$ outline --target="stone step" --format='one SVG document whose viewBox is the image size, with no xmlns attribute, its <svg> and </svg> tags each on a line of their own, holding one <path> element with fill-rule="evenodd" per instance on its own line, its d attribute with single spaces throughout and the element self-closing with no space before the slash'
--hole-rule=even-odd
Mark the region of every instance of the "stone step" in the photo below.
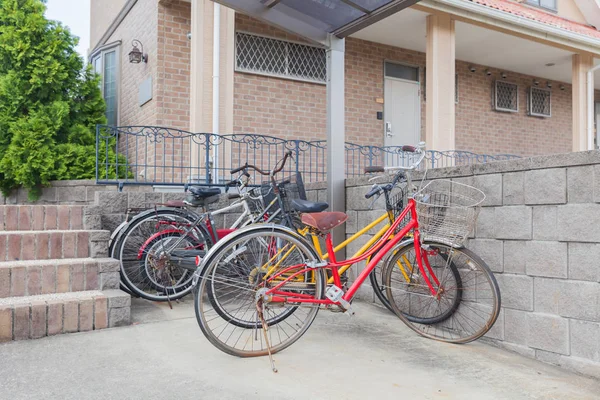
<svg viewBox="0 0 600 400">
<path fill-rule="evenodd" d="M 30 231 L 53 230 L 80 230 L 84 228 L 83 219 L 83 210 L 84 206 L 76 205 L 0 205 L 0 231 Z"/>
<path fill-rule="evenodd" d="M 21 297 L 12 297 L 0 299 L 0 342 L 15 340 L 34 339 L 64 333 L 89 331 L 130 324 L 130 308 L 131 300 L 129 295 L 119 290 L 107 290 L 105 291 L 88 291 Z"/>
<path fill-rule="evenodd" d="M 39 260 L 69 258 L 103 258 L 108 256 L 108 243 L 110 236 L 109 231 L 71 230 L 51 230 L 47 231 L 8 231 L 0 232 L 0 261 Z"/>
<path fill-rule="evenodd" d="M 0 298 L 17 297 L 70 292 L 77 292 L 89 290 L 119 289 L 119 261 L 111 258 L 94 259 L 90 258 L 75 258 L 73 259 L 39 260 L 25 261 L 10 261 L 0 262 Z"/>
</svg>

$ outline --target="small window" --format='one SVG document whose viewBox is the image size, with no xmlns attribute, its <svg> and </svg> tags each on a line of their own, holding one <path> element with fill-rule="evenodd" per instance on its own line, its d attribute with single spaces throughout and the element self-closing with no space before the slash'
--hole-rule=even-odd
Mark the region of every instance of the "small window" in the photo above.
<svg viewBox="0 0 600 400">
<path fill-rule="evenodd" d="M 518 87 L 516 84 L 510 83 L 504 81 L 496 80 L 494 86 L 494 90 L 493 103 L 495 111 L 510 112 L 518 112 Z"/>
<path fill-rule="evenodd" d="M 236 71 L 251 73 L 312 82 L 326 83 L 326 57 L 325 50 L 319 47 L 254 35 L 240 32 L 236 32 Z"/>
<path fill-rule="evenodd" d="M 543 117 L 551 117 L 551 89 L 546 89 L 534 87 L 530 87 L 528 94 L 528 113 L 530 116 Z"/>
<path fill-rule="evenodd" d="M 118 124 L 118 71 L 119 47 L 117 45 L 105 47 L 91 56 L 91 63 L 95 72 L 101 76 L 100 88 L 106 104 L 106 108 L 105 115 L 107 119 L 107 124 L 115 126 Z"/>
<path fill-rule="evenodd" d="M 553 11 L 557 11 L 557 0 L 526 0 L 526 3 L 534 6 L 546 9 Z"/>
<path fill-rule="evenodd" d="M 385 76 L 395 78 L 413 81 L 419 81 L 419 68 L 395 63 L 385 62 L 384 69 L 385 67 Z"/>
</svg>

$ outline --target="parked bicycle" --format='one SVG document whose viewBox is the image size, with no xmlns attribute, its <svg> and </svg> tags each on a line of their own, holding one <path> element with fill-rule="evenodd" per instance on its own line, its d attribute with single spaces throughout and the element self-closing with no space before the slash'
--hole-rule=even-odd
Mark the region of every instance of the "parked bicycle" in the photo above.
<svg viewBox="0 0 600 400">
<path fill-rule="evenodd" d="M 213 244 L 235 230 L 253 223 L 279 221 L 283 218 L 289 218 L 283 212 L 274 196 L 269 196 L 269 186 L 254 188 L 249 187 L 250 174 L 246 165 L 231 171 L 232 175 L 241 172 L 239 177 L 230 182 L 225 186 L 237 188 L 238 193 L 230 193 L 228 197 L 233 203 L 212 211 L 207 208 L 218 201 L 221 193 L 219 188 L 192 187 L 186 201 L 177 201 L 168 203 L 159 208 L 144 211 L 122 226 L 111 247 L 111 255 L 121 261 L 121 283 L 132 293 L 147 300 L 160 301 L 178 300 L 188 294 L 191 289 L 191 277 L 196 268 L 196 257 L 202 258 Z M 242 211 L 230 227 L 218 229 L 214 218 L 220 215 L 228 215 Z M 287 153 L 276 169 L 282 170 L 291 153 Z M 200 208 L 200 214 L 190 210 L 187 206 Z M 270 201 L 264 205 L 263 200 L 270 197 Z"/>
<path fill-rule="evenodd" d="M 325 262 L 306 238 L 291 228 L 274 224 L 251 225 L 232 234 L 209 250 L 195 274 L 195 311 L 200 328 L 212 344 L 226 353 L 243 357 L 271 355 L 291 345 L 305 333 L 322 305 L 352 313 L 351 301 L 358 290 L 385 255 L 392 254 L 381 268 L 382 285 L 391 308 L 401 320 L 417 333 L 430 338 L 453 343 L 465 343 L 478 339 L 491 329 L 500 311 L 500 293 L 495 278 L 485 263 L 462 245 L 474 225 L 484 194 L 475 188 L 452 181 L 433 181 L 423 187 L 407 200 L 407 204 L 397 215 L 388 230 L 362 255 L 345 260 L 336 259 L 330 231 L 346 222 L 346 214 L 339 212 L 322 212 L 328 204 L 303 201 L 291 201 L 311 236 L 324 237 L 329 258 Z M 340 275 L 340 268 L 367 260 L 371 259 L 351 285 L 344 290 Z M 419 148 L 406 147 L 406 151 L 423 152 Z M 333 283 L 328 285 L 327 274 L 333 278 Z M 386 171 L 404 169 L 393 166 Z M 416 318 L 407 319 L 406 313 Z"/>
</svg>

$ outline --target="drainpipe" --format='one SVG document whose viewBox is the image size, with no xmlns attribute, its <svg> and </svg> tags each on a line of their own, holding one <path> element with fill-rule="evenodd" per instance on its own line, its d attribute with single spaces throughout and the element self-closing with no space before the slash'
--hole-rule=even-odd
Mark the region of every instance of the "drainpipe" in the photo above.
<svg viewBox="0 0 600 400">
<path fill-rule="evenodd" d="M 213 40 L 213 76 L 212 99 L 212 134 L 219 135 L 219 107 L 220 93 L 219 89 L 220 54 L 220 5 L 214 2 Z M 218 183 L 219 179 L 219 147 L 217 141 L 213 145 L 213 152 L 212 156 L 213 160 L 213 183 Z"/>
<path fill-rule="evenodd" d="M 587 126 L 588 134 L 588 150 L 592 150 L 595 149 L 594 144 L 594 118 L 595 114 L 594 101 L 594 72 L 600 68 L 600 64 L 593 67 L 588 71 L 587 76 L 587 86 L 588 94 L 587 92 L 588 100 L 587 104 L 588 110 L 587 114 L 588 120 Z"/>
</svg>

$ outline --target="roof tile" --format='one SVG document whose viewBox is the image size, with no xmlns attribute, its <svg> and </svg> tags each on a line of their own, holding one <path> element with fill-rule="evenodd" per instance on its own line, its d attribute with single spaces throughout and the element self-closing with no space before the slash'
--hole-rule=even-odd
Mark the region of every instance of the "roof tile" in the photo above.
<svg viewBox="0 0 600 400">
<path fill-rule="evenodd" d="M 520 17 L 543 23 L 572 32 L 598 39 L 600 39 L 600 32 L 591 26 L 568 20 L 559 16 L 551 14 L 542 10 L 527 6 L 514 1 L 504 0 L 471 0 L 469 1 Z"/>
</svg>

